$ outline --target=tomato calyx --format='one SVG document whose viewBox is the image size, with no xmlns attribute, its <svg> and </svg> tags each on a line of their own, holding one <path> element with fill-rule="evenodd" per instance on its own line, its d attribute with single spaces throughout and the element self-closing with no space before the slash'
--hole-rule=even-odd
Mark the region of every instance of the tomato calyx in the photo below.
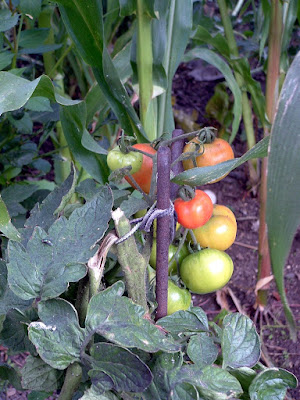
<svg viewBox="0 0 300 400">
<path fill-rule="evenodd" d="M 190 186 L 186 185 L 184 185 L 179 189 L 178 193 L 178 197 L 180 197 L 183 201 L 187 201 L 186 202 L 191 200 L 194 199 L 195 195 L 195 189 Z"/>
<path fill-rule="evenodd" d="M 216 136 L 216 128 L 210 127 L 206 127 L 202 129 L 197 137 L 198 140 L 203 143 L 211 143 L 215 140 Z"/>
<path fill-rule="evenodd" d="M 122 153 L 127 154 L 131 151 L 133 150 L 130 148 L 132 143 L 136 142 L 137 139 L 135 134 L 133 132 L 133 136 L 129 136 L 125 135 L 124 130 L 122 130 L 120 137 L 118 140 L 118 144 L 117 142 L 119 148 Z"/>
</svg>

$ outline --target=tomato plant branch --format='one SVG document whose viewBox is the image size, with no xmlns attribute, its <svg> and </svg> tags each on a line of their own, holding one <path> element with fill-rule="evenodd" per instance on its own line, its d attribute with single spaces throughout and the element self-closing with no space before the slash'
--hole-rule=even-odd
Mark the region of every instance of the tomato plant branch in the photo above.
<svg viewBox="0 0 300 400">
<path fill-rule="evenodd" d="M 156 312 L 156 319 L 159 319 L 167 315 L 168 283 L 168 258 L 170 239 L 170 223 L 172 223 L 169 215 L 167 215 L 157 219 L 157 244 L 156 267 L 156 298 L 158 305 Z M 157 207 L 162 210 L 167 210 L 170 205 L 170 170 L 171 152 L 169 147 L 159 147 L 157 155 Z"/>
<path fill-rule="evenodd" d="M 65 380 L 58 398 L 58 400 L 71 400 L 81 381 L 82 373 L 82 369 L 79 363 L 75 362 L 68 367 L 66 373 Z"/>
<path fill-rule="evenodd" d="M 125 276 L 126 284 L 128 295 L 132 300 L 143 307 L 147 313 L 148 309 L 146 295 L 146 269 L 149 261 L 143 257 L 138 250 L 134 235 L 131 235 L 125 240 L 117 245 L 118 260 L 121 266 Z M 112 212 L 112 219 L 114 220 L 116 231 L 120 239 L 121 238 L 130 232 L 131 228 L 130 222 L 125 216 L 124 212 L 119 208 Z"/>
</svg>

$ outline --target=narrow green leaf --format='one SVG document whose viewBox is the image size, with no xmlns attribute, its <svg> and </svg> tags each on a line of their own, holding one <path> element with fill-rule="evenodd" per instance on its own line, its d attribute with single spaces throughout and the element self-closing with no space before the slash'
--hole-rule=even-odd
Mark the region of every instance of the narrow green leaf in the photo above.
<svg viewBox="0 0 300 400">
<path fill-rule="evenodd" d="M 212 51 L 208 49 L 202 48 L 195 48 L 186 53 L 184 57 L 184 61 L 190 61 L 196 58 L 199 58 L 214 66 L 223 74 L 234 97 L 234 107 L 233 105 L 234 120 L 232 126 L 232 136 L 234 136 L 238 130 L 242 114 L 242 96 L 241 91 L 227 63 L 218 55 Z"/>
<path fill-rule="evenodd" d="M 97 155 L 96 153 L 91 151 L 82 145 L 82 141 L 86 142 L 89 134 L 86 130 L 86 119 L 87 115 L 85 103 L 83 102 L 72 107 L 64 107 L 61 109 L 60 116 L 63 130 L 70 150 L 76 159 L 91 176 L 99 182 L 102 183 L 106 182 L 109 174 L 109 170 L 106 161 L 106 157 Z"/>
<path fill-rule="evenodd" d="M 229 60 L 231 58 L 228 43 L 225 37 L 219 33 L 217 35 L 213 36 L 210 34 L 208 30 L 204 27 L 200 25 L 198 25 L 194 33 L 193 34 L 192 39 L 195 40 L 198 44 L 202 44 L 211 45 L 217 50 L 219 54 L 225 57 Z"/>
<path fill-rule="evenodd" d="M 223 321 L 223 330 L 221 348 L 222 346 L 223 368 L 230 367 L 234 368 L 245 367 L 253 367 L 258 361 L 260 357 L 260 344 L 258 335 L 252 321 L 247 317 L 238 313 L 226 315 Z"/>
<path fill-rule="evenodd" d="M 242 156 L 241 157 L 226 161 L 217 165 L 208 167 L 194 168 L 183 172 L 173 178 L 172 182 L 183 185 L 184 184 L 194 186 L 198 186 L 203 185 L 222 177 L 223 176 L 244 163 L 245 162 L 251 159 L 260 158 L 267 156 L 268 145 L 269 141 L 269 137 L 266 137 L 259 142 Z"/>
<path fill-rule="evenodd" d="M 59 379 L 61 375 L 61 372 L 54 369 L 49 365 L 45 363 L 41 358 L 29 355 L 26 359 L 25 363 L 21 370 L 22 379 L 22 383 L 23 389 L 27 389 L 37 391 L 44 391 L 53 392 L 59 388 Z"/>
<path fill-rule="evenodd" d="M 8 238 L 12 240 L 19 241 L 21 241 L 21 235 L 19 232 L 12 223 L 11 219 L 6 206 L 0 194 L 0 231 Z"/>
<path fill-rule="evenodd" d="M 20 35 L 19 44 L 20 47 L 29 47 L 33 48 L 39 46 L 45 41 L 49 34 L 50 28 L 32 28 L 34 29 L 30 29 L 22 31 L 21 31 Z"/>
<path fill-rule="evenodd" d="M 251 400 L 283 400 L 285 397 L 287 388 L 295 389 L 298 383 L 296 377 L 292 374 L 287 371 L 282 369 L 273 368 L 262 372 L 253 380 L 249 388 L 249 394 Z"/>
<path fill-rule="evenodd" d="M 300 160 L 299 156 L 300 148 L 300 115 L 299 111 L 300 97 L 300 53 L 299 51 L 293 62 L 287 75 L 282 89 L 277 112 L 271 133 L 270 149 L 268 165 L 267 202 L 266 219 L 268 227 L 268 232 L 272 269 L 285 311 L 285 314 L 291 330 L 292 337 L 296 340 L 296 328 L 292 313 L 288 305 L 284 287 L 284 265 L 290 250 L 295 233 L 300 223 L 300 209 L 299 205 L 300 191 Z"/>
</svg>

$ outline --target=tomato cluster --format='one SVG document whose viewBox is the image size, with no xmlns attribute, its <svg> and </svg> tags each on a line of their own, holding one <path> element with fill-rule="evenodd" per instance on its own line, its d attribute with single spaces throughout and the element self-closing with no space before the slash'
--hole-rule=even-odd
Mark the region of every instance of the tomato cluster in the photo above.
<svg viewBox="0 0 300 400">
<path fill-rule="evenodd" d="M 180 227 L 190 230 L 187 239 L 190 243 L 195 239 L 202 249 L 194 252 L 184 243 L 180 250 L 173 243 L 169 247 L 169 262 L 168 271 L 169 275 L 177 275 L 179 266 L 180 277 L 187 289 L 180 288 L 170 279 L 168 283 L 168 314 L 189 308 L 191 301 L 191 292 L 201 294 L 209 293 L 217 290 L 225 286 L 233 274 L 233 261 L 225 252 L 234 242 L 237 230 L 237 224 L 233 212 L 225 206 L 213 203 L 211 199 L 204 191 L 196 189 L 193 195 L 179 197 L 174 202 L 174 207 Z M 109 167 L 113 170 L 131 165 L 131 175 L 134 179 L 133 182 L 130 176 L 124 177 L 130 185 L 135 188 L 134 180 L 147 195 L 150 190 L 153 166 L 153 158 L 149 156 L 157 152 L 150 144 L 137 144 L 132 147 L 150 155 L 133 151 L 123 154 L 118 147 L 109 152 L 107 160 Z M 195 157 L 197 167 L 215 165 L 234 157 L 231 147 L 227 142 L 221 139 L 215 139 L 210 143 L 205 143 L 197 147 L 199 140 L 195 138 L 185 146 L 184 153 L 195 152 L 195 148 L 199 148 L 199 156 Z M 156 270 L 156 239 L 153 239 L 153 243 L 149 263 Z M 191 159 L 183 161 L 184 170 L 196 167 Z M 142 215 L 147 211 L 143 210 Z"/>
</svg>

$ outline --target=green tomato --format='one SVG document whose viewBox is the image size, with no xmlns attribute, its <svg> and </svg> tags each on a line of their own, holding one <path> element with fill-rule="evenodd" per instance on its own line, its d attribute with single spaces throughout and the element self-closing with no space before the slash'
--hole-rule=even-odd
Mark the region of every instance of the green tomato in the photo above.
<svg viewBox="0 0 300 400">
<path fill-rule="evenodd" d="M 156 263 L 157 245 L 156 241 L 154 238 L 151 251 L 149 263 L 152 267 L 152 268 L 156 269 Z M 186 245 L 184 244 L 181 249 L 178 255 L 178 258 L 179 266 L 183 260 L 190 254 Z M 169 275 L 174 274 L 176 274 L 177 270 L 177 264 L 175 258 L 174 258 L 169 267 L 168 271 Z M 175 254 L 178 248 L 174 245 L 172 243 L 169 247 L 169 252 L 168 259 L 169 263 L 170 261 Z"/>
<path fill-rule="evenodd" d="M 108 152 L 107 159 L 107 163 L 109 167 L 112 171 L 129 166 L 133 167 L 129 173 L 133 174 L 140 170 L 141 167 L 143 162 L 143 154 L 141 153 L 132 151 L 127 153 L 123 153 L 118 146 Z"/>
<path fill-rule="evenodd" d="M 228 283 L 233 273 L 233 262 L 229 255 L 222 251 L 214 249 L 205 249 L 189 255 L 181 262 L 180 271 L 181 279 L 185 284 L 193 293 L 202 294 L 213 292 L 220 289 Z"/>
<path fill-rule="evenodd" d="M 173 314 L 175 312 L 181 310 L 186 310 L 190 307 L 191 301 L 191 293 L 186 289 L 182 289 L 177 286 L 173 281 L 169 280 L 168 283 L 168 296 L 167 315 Z"/>
</svg>

